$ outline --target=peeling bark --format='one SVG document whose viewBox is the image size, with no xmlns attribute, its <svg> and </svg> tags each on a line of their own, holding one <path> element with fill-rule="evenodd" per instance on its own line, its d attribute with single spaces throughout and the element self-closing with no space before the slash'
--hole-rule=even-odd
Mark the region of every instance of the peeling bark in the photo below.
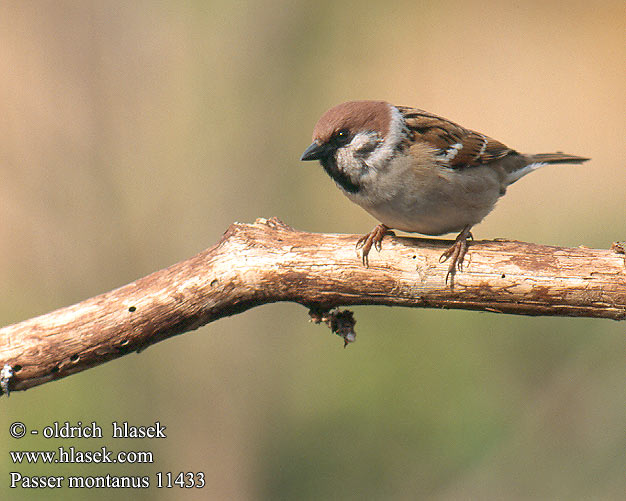
<svg viewBox="0 0 626 501">
<path fill-rule="evenodd" d="M 446 284 L 447 265 L 439 262 L 440 255 L 450 245 L 450 241 L 389 236 L 383 240 L 382 251 L 370 253 L 369 267 L 364 267 L 355 250 L 356 235 L 316 234 L 297 231 L 275 219 L 261 219 L 252 224 L 233 223 L 217 244 L 195 256 L 112 291 L 32 319 L 0 329 L 0 365 L 8 365 L 14 370 L 9 385 L 11 391 L 22 390 L 81 371 L 224 317 L 236 314 L 258 305 L 280 301 L 298 302 L 314 312 L 313 317 L 336 326 L 325 313 L 335 307 L 349 305 L 378 305 L 465 309 L 514 314 L 593 317 L 620 320 L 626 319 L 626 265 L 623 245 L 617 243 L 611 249 L 565 248 L 502 240 L 471 242 L 462 272 L 457 273 L 452 284 Z M 343 333 L 350 331 L 344 324 Z"/>
</svg>

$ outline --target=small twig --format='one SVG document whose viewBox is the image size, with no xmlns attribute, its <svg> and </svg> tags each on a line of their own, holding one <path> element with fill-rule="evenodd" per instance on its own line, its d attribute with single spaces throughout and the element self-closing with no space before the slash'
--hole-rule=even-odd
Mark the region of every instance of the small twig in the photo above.
<svg viewBox="0 0 626 501">
<path fill-rule="evenodd" d="M 344 349 L 349 343 L 353 343 L 356 339 L 356 333 L 354 329 L 356 322 L 352 310 L 323 310 L 317 307 L 313 307 L 309 311 L 310 318 L 315 324 L 324 323 L 331 329 L 331 332 L 343 338 L 344 342 Z"/>
</svg>

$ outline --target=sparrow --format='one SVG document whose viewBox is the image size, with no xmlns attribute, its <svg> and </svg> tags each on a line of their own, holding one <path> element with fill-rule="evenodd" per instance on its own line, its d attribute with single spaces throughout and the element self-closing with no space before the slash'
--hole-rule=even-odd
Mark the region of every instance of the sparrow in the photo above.
<svg viewBox="0 0 626 501">
<path fill-rule="evenodd" d="M 534 170 L 549 164 L 579 164 L 590 159 L 562 153 L 522 154 L 485 135 L 463 127 L 437 115 L 412 107 L 396 106 L 384 101 L 350 101 L 335 106 L 322 115 L 313 130 L 313 142 L 303 153 L 301 161 L 319 160 L 325 171 L 349 199 L 363 208 L 382 223 L 357 241 L 357 249 L 362 247 L 362 261 L 366 267 L 371 246 L 381 251 L 383 237 L 391 229 L 430 235 L 440 235 L 459 232 L 453 245 L 442 254 L 440 262 L 449 261 L 446 281 L 462 268 L 473 226 L 481 222 L 493 209 L 498 199 L 506 193 L 507 187 Z"/>
</svg>

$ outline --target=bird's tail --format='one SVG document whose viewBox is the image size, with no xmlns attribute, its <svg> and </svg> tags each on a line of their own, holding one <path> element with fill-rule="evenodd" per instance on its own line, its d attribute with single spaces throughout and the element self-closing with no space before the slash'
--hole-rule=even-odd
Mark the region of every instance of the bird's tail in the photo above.
<svg viewBox="0 0 626 501">
<path fill-rule="evenodd" d="M 538 163 L 557 164 L 561 163 L 576 164 L 580 164 L 590 159 L 588 158 L 558 152 L 556 153 L 544 153 L 540 154 L 528 155 L 528 156 L 532 161 L 532 163 Z"/>
<path fill-rule="evenodd" d="M 517 164 L 508 173 L 507 184 L 511 184 L 527 174 L 539 168 L 548 164 L 580 164 L 588 160 L 588 158 L 558 152 L 556 153 L 546 153 L 518 156 Z"/>
</svg>

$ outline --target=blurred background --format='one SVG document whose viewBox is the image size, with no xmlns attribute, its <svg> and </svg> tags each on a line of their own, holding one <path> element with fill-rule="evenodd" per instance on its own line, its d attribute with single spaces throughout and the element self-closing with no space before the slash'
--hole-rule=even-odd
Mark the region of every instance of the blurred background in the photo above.
<svg viewBox="0 0 626 501">
<path fill-rule="evenodd" d="M 342 195 L 318 165 L 298 162 L 318 118 L 328 107 L 351 99 L 381 99 L 434 112 L 526 152 L 562 151 L 593 158 L 583 166 L 556 166 L 540 170 L 511 187 L 495 212 L 473 231 L 477 239 L 503 237 L 554 245 L 608 248 L 614 240 L 626 240 L 626 63 L 626 4 L 622 1 L 469 1 L 330 2 L 289 1 L 110 2 L 84 1 L 1 2 L 0 16 L 0 324 L 7 325 L 91 297 L 189 257 L 215 243 L 231 222 L 276 216 L 298 229 L 319 232 L 367 233 L 376 222 Z M 347 349 L 326 327 L 310 325 L 305 308 L 292 304 L 275 304 L 251 310 L 71 377 L 1 399 L 0 431 L 5 450 L 41 450 L 73 445 L 78 449 L 152 450 L 156 461 L 150 465 L 14 465 L 2 454 L 2 499 L 33 499 L 34 492 L 8 489 L 8 471 L 31 475 L 151 475 L 157 472 L 204 471 L 205 489 L 38 491 L 44 499 L 231 499 L 236 500 L 319 499 L 623 499 L 626 488 L 626 324 L 594 319 L 534 318 L 473 312 L 356 307 L 358 340 Z M 9 439 L 7 429 L 16 419 L 39 429 L 53 421 L 98 422 L 108 435 L 112 420 L 148 425 L 158 420 L 167 427 L 167 440 L 48 441 L 41 438 Z"/>
</svg>

